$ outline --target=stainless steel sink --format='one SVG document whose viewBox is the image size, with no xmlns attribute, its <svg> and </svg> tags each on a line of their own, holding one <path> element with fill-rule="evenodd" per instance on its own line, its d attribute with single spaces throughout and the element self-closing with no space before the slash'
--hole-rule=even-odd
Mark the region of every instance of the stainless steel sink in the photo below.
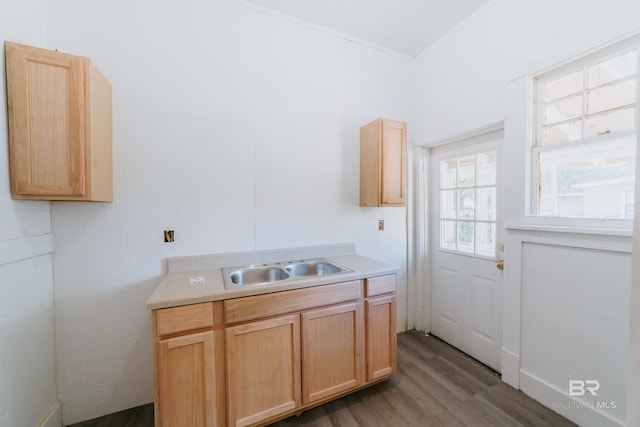
<svg viewBox="0 0 640 427">
<path fill-rule="evenodd" d="M 228 273 L 229 278 L 234 285 L 254 285 L 274 282 L 284 280 L 291 276 L 282 268 L 275 266 L 251 266 L 248 267 L 237 269 Z"/>
<path fill-rule="evenodd" d="M 244 286 L 250 286 L 265 285 L 292 279 L 343 273 L 352 271 L 351 270 L 322 258 L 317 259 L 289 261 L 240 267 L 226 268 L 223 269 L 224 283 L 226 289 L 233 289 Z"/>
<path fill-rule="evenodd" d="M 314 260 L 310 261 L 303 261 L 286 265 L 285 268 L 292 276 L 313 276 L 333 274 L 345 271 L 344 267 L 338 266 L 330 262 L 323 260 Z"/>
</svg>

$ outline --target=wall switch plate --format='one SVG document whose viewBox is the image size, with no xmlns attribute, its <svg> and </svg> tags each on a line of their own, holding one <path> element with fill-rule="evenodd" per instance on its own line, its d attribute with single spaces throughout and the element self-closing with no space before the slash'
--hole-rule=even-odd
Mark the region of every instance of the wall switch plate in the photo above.
<svg viewBox="0 0 640 427">
<path fill-rule="evenodd" d="M 378 220 L 378 231 L 384 231 L 384 220 Z"/>
<path fill-rule="evenodd" d="M 205 283 L 205 280 L 203 276 L 193 276 L 191 277 L 190 278 L 190 285 L 200 285 Z"/>
<path fill-rule="evenodd" d="M 164 230 L 164 242 L 167 243 L 174 242 L 174 230 Z"/>
</svg>

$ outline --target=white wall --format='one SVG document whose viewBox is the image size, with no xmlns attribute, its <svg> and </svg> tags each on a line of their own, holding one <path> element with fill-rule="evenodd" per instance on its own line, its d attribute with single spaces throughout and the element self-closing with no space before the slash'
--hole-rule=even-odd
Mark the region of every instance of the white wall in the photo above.
<svg viewBox="0 0 640 427">
<path fill-rule="evenodd" d="M 638 28 L 640 5 L 636 0 L 598 1 L 524 1 L 496 0 L 422 54 L 417 63 L 417 88 L 414 101 L 415 141 L 420 144 L 431 144 L 505 119 L 504 169 L 503 219 L 511 228 L 505 231 L 504 241 L 506 245 L 503 293 L 503 379 L 548 405 L 583 425 L 620 425 L 625 418 L 629 322 L 630 257 L 631 237 L 563 234 L 517 229 L 525 211 L 525 175 L 528 113 L 526 75 L 536 72 Z M 594 409 L 571 406 L 577 402 L 568 399 L 568 379 L 593 379 L 599 379 L 603 386 L 597 399 L 616 403 L 616 408 Z"/>
<path fill-rule="evenodd" d="M 8 160 L 8 129 L 6 105 L 5 67 L 3 58 L 0 68 L 0 127 L 0 296 L 0 401 L 0 426 L 34 426 L 46 421 L 48 426 L 61 426 L 61 417 L 56 398 L 54 350 L 54 312 L 51 252 L 53 248 L 50 221 L 50 204 L 46 202 L 25 202 L 12 200 L 10 194 Z M 22 0 L 18 2 L 5 0 L 0 0 L 0 40 L 39 44 L 42 40 L 41 36 L 43 5 L 42 0 Z"/>
<path fill-rule="evenodd" d="M 599 0 L 543 0 L 539 1 L 519 0 L 494 0 L 419 56 L 417 64 L 418 69 L 414 103 L 416 122 L 412 127 L 419 143 L 432 143 L 466 131 L 504 120 L 508 113 L 508 83 L 521 76 L 533 73 L 638 27 L 637 19 L 633 16 L 640 7 L 636 0 L 614 0 L 610 2 Z"/>
<path fill-rule="evenodd" d="M 613 245 L 580 239 L 570 242 L 565 238 L 558 240 L 545 236 L 518 235 L 523 241 L 521 248 L 522 270 L 522 313 L 520 386 L 522 390 L 581 425 L 601 426 L 623 424 L 625 417 L 628 374 L 629 303 L 631 268 L 630 248 L 622 243 L 617 250 Z M 567 397 L 569 382 L 573 380 L 597 380 L 601 384 L 596 397 L 587 392 L 584 396 Z M 587 405 L 600 405 L 602 410 L 594 411 L 580 407 L 582 401 Z"/>
<path fill-rule="evenodd" d="M 45 46 L 90 57 L 113 84 L 115 190 L 114 203 L 52 203 L 52 218 L 55 237 L 54 271 L 57 330 L 59 397 L 62 402 L 65 425 L 153 401 L 150 315 L 144 304 L 165 271 L 164 259 L 171 256 L 348 242 L 355 242 L 357 252 L 406 268 L 406 208 L 359 208 L 359 127 L 380 116 L 409 121 L 409 69 L 413 64 L 407 57 L 371 49 L 283 18 L 250 9 L 229 1 L 106 1 L 59 0 L 47 2 Z M 406 328 L 406 276 L 401 274 L 399 286 L 399 326 Z M 163 229 L 175 229 L 175 243 L 163 244 Z M 385 232 L 377 232 L 377 219 L 385 219 Z"/>
</svg>

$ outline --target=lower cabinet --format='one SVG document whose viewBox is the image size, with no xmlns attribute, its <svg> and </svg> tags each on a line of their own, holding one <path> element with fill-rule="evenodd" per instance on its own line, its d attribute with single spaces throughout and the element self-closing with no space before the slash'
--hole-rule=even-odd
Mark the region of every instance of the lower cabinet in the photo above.
<svg viewBox="0 0 640 427">
<path fill-rule="evenodd" d="M 321 400 L 359 386 L 362 382 L 363 319 L 361 302 L 357 302 L 308 311 L 298 314 L 285 316 L 225 328 L 226 344 L 227 413 L 228 425 L 238 427 L 251 425 L 287 412 L 306 404 Z"/>
<path fill-rule="evenodd" d="M 262 425 L 302 411 L 386 378 L 396 371 L 396 321 L 395 274 L 316 287 L 164 309 L 153 310 L 153 321 L 155 364 L 155 427 L 210 427 Z"/>
<path fill-rule="evenodd" d="M 300 380 L 300 316 L 296 314 L 225 328 L 226 352 L 227 417 L 228 426 L 247 426 L 287 412 L 299 406 L 301 401 Z"/>
<path fill-rule="evenodd" d="M 313 310 L 302 313 L 302 377 L 303 404 L 315 402 L 359 386 L 362 382 L 362 356 L 363 340 L 362 303 L 358 302 Z"/>
<path fill-rule="evenodd" d="M 366 380 L 371 381 L 389 376 L 397 370 L 396 301 L 395 295 L 391 295 L 369 299 L 365 302 L 366 306 L 366 341 L 367 345 L 366 352 L 367 357 L 366 364 Z"/>
<path fill-rule="evenodd" d="M 214 412 L 215 406 L 213 401 L 215 380 L 214 371 L 214 339 L 213 331 L 206 331 L 162 340 L 158 341 L 157 357 L 159 369 L 157 379 L 159 383 L 156 389 L 156 425 L 179 427 L 186 426 L 201 427 L 209 427 L 214 425 Z"/>
</svg>

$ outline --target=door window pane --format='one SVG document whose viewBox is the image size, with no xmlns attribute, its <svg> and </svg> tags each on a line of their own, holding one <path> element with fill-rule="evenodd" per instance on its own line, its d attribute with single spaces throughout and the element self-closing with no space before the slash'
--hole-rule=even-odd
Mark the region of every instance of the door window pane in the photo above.
<svg viewBox="0 0 640 427">
<path fill-rule="evenodd" d="M 456 188 L 456 180 L 457 162 L 455 158 L 451 160 L 443 161 L 440 162 L 440 188 Z"/>
<path fill-rule="evenodd" d="M 456 221 L 441 221 L 440 234 L 441 248 L 454 251 L 456 250 Z"/>
<path fill-rule="evenodd" d="M 491 187 L 489 188 L 479 188 L 477 191 L 477 208 L 476 219 L 483 221 L 496 221 L 496 206 L 495 202 L 496 194 L 496 187 Z"/>
<path fill-rule="evenodd" d="M 477 244 L 476 254 L 491 257 L 496 257 L 496 231 L 494 223 L 476 223 L 476 232 L 475 237 Z"/>
<path fill-rule="evenodd" d="M 464 219 L 474 219 L 475 215 L 475 189 L 471 188 L 464 189 L 458 190 L 459 202 L 460 207 L 459 210 L 459 218 Z"/>
<path fill-rule="evenodd" d="M 460 252 L 474 254 L 474 222 L 468 222 L 458 221 L 457 236 L 458 240 L 457 249 Z"/>
<path fill-rule="evenodd" d="M 458 158 L 458 187 L 469 187 L 475 185 L 475 155 L 470 155 L 472 156 L 467 156 Z"/>
<path fill-rule="evenodd" d="M 457 219 L 457 190 L 444 190 L 440 192 L 441 198 L 440 202 L 441 212 L 440 217 L 443 219 Z"/>
<path fill-rule="evenodd" d="M 496 151 L 489 151 L 491 152 L 478 153 L 476 157 L 477 161 L 477 186 L 496 185 Z"/>
</svg>

